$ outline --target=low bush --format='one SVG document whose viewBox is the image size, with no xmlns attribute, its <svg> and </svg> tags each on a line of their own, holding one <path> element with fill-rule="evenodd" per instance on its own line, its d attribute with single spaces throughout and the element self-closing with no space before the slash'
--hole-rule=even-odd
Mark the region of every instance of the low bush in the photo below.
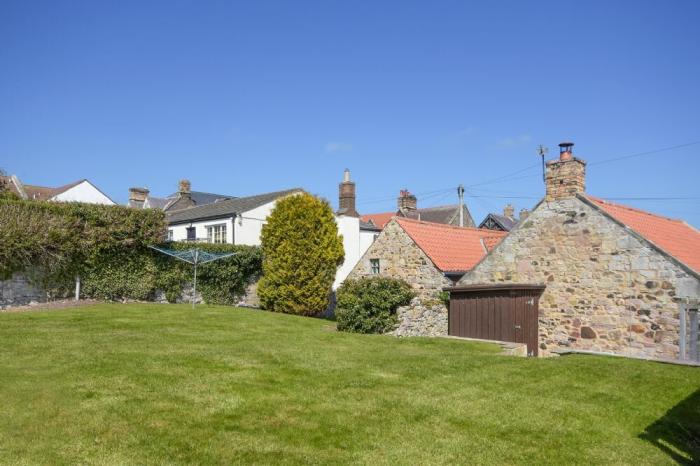
<svg viewBox="0 0 700 466">
<path fill-rule="evenodd" d="M 398 323 L 396 313 L 397 308 L 409 304 L 414 294 L 409 284 L 402 280 L 383 277 L 370 277 L 372 278 L 350 279 L 346 280 L 337 291 L 337 306 L 336 310 L 337 330 L 358 333 L 383 333 L 393 330 Z"/>
</svg>

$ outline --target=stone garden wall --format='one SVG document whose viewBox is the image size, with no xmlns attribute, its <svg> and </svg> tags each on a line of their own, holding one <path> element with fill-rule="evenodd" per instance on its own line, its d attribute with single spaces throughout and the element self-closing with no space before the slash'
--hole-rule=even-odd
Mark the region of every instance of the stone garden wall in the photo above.
<svg viewBox="0 0 700 466">
<path fill-rule="evenodd" d="M 49 301 L 47 292 L 38 287 L 34 286 L 23 273 L 14 273 L 11 279 L 0 281 L 0 309 L 4 309 L 13 306 L 21 306 Z"/>
<path fill-rule="evenodd" d="M 0 309 L 4 309 L 17 306 L 48 302 L 50 299 L 49 293 L 41 288 L 31 283 L 24 273 L 15 273 L 11 279 L 0 281 Z M 260 302 L 257 293 L 258 280 L 256 279 L 249 283 L 243 295 L 237 297 L 238 300 L 237 305 L 247 307 L 259 307 Z M 185 284 L 182 293 L 176 300 L 177 303 L 189 303 L 192 299 L 192 288 L 191 284 Z M 164 291 L 157 290 L 152 299 L 153 302 L 162 303 L 168 303 Z M 201 294 L 198 291 L 195 299 L 196 303 L 203 303 Z"/>
<path fill-rule="evenodd" d="M 679 353 L 679 302 L 696 301 L 700 295 L 700 280 L 579 197 L 550 202 L 543 202 L 479 264 L 459 281 L 460 285 L 490 283 L 526 283 L 545 284 L 546 288 L 540 300 L 539 311 L 540 355 L 548 355 L 552 350 L 564 348 L 609 352 L 624 355 L 662 359 L 676 359 Z"/>
<path fill-rule="evenodd" d="M 393 331 L 389 333 L 396 336 L 443 336 L 448 334 L 448 315 L 447 306 L 438 300 L 425 300 L 423 301 L 419 298 L 414 298 L 409 306 L 404 306 L 397 309 L 397 315 L 399 319 L 399 326 Z"/>
</svg>

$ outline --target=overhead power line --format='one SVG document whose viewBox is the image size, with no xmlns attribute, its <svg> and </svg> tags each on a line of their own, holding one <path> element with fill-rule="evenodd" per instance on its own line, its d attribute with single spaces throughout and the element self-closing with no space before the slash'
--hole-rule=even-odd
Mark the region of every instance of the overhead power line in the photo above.
<svg viewBox="0 0 700 466">
<path fill-rule="evenodd" d="M 655 154 L 677 149 L 688 147 L 700 144 L 700 140 L 688 143 L 647 151 L 623 156 L 610 158 L 598 161 L 594 161 L 588 164 L 589 166 L 594 165 L 598 165 L 633 158 L 642 156 Z"/>
</svg>

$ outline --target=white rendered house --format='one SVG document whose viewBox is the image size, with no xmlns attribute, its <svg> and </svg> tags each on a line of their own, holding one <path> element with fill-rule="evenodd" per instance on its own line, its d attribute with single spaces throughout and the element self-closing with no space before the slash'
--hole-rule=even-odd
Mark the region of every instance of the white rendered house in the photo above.
<svg viewBox="0 0 700 466">
<path fill-rule="evenodd" d="M 279 199 L 292 195 L 300 194 L 304 190 L 297 188 L 287 190 L 268 193 L 252 196 L 226 199 L 209 204 L 173 211 L 167 211 L 168 229 L 168 239 L 175 241 L 203 241 L 215 243 L 224 243 L 240 245 L 260 245 L 260 237 L 263 225 Z M 186 196 L 186 192 L 180 194 Z"/>
<path fill-rule="evenodd" d="M 175 241 L 197 241 L 243 245 L 260 245 L 262 228 L 279 199 L 304 192 L 301 188 L 285 190 L 245 197 L 220 198 L 207 204 L 173 210 L 169 205 L 166 209 L 168 224 L 168 239 Z M 339 234 L 342 235 L 345 255 L 344 263 L 339 267 L 333 287 L 337 288 L 347 276 L 381 231 L 375 226 L 361 221 L 354 208 L 354 184 L 350 179 L 350 173 L 346 170 L 344 181 L 340 185 L 340 203 L 341 207 L 335 217 Z M 189 192 L 189 183 L 185 183 L 175 198 L 180 205 L 191 205 L 188 198 Z"/>
<path fill-rule="evenodd" d="M 48 187 L 33 185 L 23 184 L 16 175 L 6 177 L 2 177 L 8 186 L 11 192 L 13 192 L 23 199 L 63 202 L 78 202 L 108 205 L 116 205 L 114 201 L 111 199 L 87 179 L 83 179 L 60 187 Z"/>
</svg>

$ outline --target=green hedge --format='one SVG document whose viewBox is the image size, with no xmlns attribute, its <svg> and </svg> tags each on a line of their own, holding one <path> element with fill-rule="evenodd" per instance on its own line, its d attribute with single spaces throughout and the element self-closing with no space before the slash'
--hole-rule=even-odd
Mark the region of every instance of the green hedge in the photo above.
<svg viewBox="0 0 700 466">
<path fill-rule="evenodd" d="M 346 279 L 337 292 L 337 305 L 336 312 L 337 330 L 358 333 L 383 333 L 393 330 L 398 324 L 396 313 L 398 307 L 410 304 L 414 294 L 409 284 L 402 280 L 383 277 L 373 277 L 357 279 Z"/>
<path fill-rule="evenodd" d="M 83 297 L 114 300 L 130 299 L 148 300 L 153 298 L 156 290 L 164 290 L 169 301 L 174 301 L 192 278 L 192 266 L 147 248 L 162 242 L 167 228 L 163 211 L 149 209 L 141 210 L 118 206 L 106 206 L 76 203 L 57 203 L 0 199 L 0 278 L 6 278 L 19 271 L 27 273 L 30 279 L 57 295 L 70 294 L 76 274 L 81 277 Z M 249 282 L 261 274 L 262 255 L 258 247 L 208 244 L 196 244 L 198 248 L 213 252 L 236 252 L 236 256 L 204 265 L 198 271 L 198 287 L 206 303 L 233 304 Z M 191 243 L 168 243 L 168 248 L 185 249 L 193 247 Z"/>
</svg>

